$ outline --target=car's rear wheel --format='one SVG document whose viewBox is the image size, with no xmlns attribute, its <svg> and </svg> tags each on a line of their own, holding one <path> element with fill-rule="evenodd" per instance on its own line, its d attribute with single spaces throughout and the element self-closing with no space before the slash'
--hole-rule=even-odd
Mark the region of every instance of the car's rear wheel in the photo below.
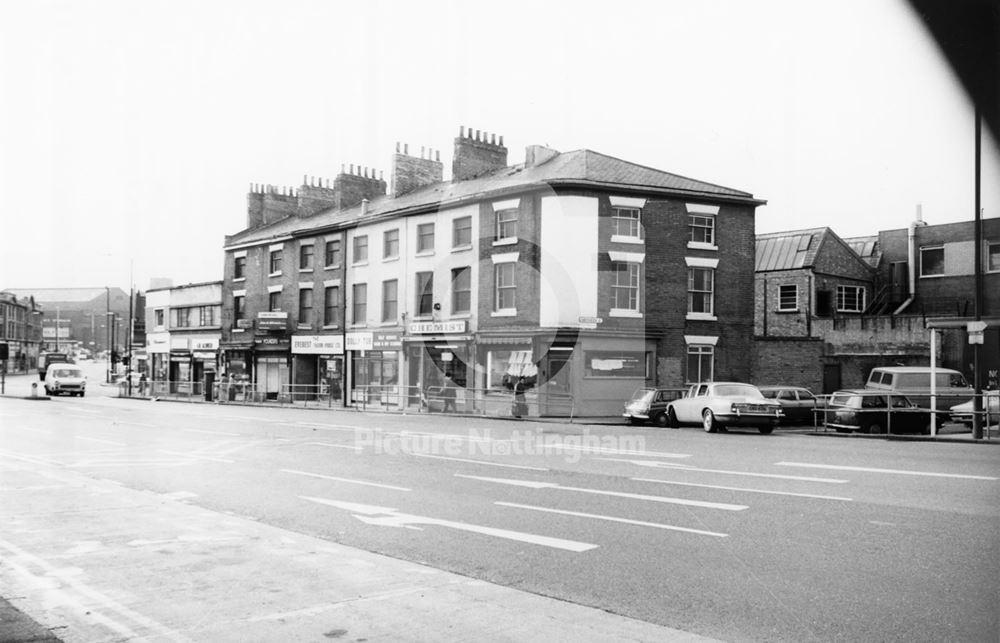
<svg viewBox="0 0 1000 643">
<path fill-rule="evenodd" d="M 703 412 L 703 427 L 706 432 L 713 433 L 717 431 L 720 427 L 711 409 L 705 409 Z"/>
<path fill-rule="evenodd" d="M 771 426 L 762 426 L 758 428 L 758 429 L 761 434 L 767 435 L 772 433 L 775 427 Z"/>
<path fill-rule="evenodd" d="M 868 425 L 867 432 L 869 434 L 878 434 L 885 433 L 881 426 L 877 423 L 872 423 Z"/>
<path fill-rule="evenodd" d="M 676 415 L 675 410 L 671 406 L 667 411 L 667 425 L 671 428 L 678 428 L 679 424 Z"/>
<path fill-rule="evenodd" d="M 660 411 L 653 419 L 655 425 L 659 427 L 664 428 L 668 426 L 668 418 L 666 413 Z"/>
</svg>

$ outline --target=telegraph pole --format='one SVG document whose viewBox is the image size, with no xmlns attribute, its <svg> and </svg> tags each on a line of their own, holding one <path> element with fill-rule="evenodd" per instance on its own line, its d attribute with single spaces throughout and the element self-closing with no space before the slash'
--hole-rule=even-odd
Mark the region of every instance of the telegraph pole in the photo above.
<svg viewBox="0 0 1000 643">
<path fill-rule="evenodd" d="M 974 245 L 975 284 L 974 305 L 975 322 L 980 322 L 982 318 L 983 296 L 982 251 L 981 184 L 980 178 L 981 168 L 981 116 L 977 105 L 974 112 L 975 124 L 975 192 Z M 973 440 L 980 440 L 984 437 L 981 414 L 983 409 L 982 402 L 982 383 L 980 359 L 980 343 L 973 343 L 974 390 L 973 403 Z"/>
</svg>

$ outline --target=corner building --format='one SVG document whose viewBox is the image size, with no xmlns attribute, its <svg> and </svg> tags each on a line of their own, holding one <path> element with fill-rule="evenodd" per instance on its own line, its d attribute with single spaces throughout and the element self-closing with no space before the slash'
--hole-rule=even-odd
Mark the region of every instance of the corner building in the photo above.
<svg viewBox="0 0 1000 643">
<path fill-rule="evenodd" d="M 462 128 L 454 142 L 451 179 L 445 182 L 439 152 L 432 150 L 411 156 L 406 145 L 393 156 L 391 187 L 366 168 L 341 173 L 332 183 L 306 179 L 300 188 L 252 188 L 247 229 L 226 239 L 222 347 L 227 358 L 254 365 L 253 381 L 278 393 L 304 394 L 335 386 L 343 403 L 408 408 L 445 390 L 456 411 L 508 415 L 516 383 L 525 389 L 528 415 L 618 415 L 624 400 L 640 386 L 682 387 L 692 382 L 727 379 L 748 381 L 753 338 L 754 218 L 761 201 L 749 193 L 656 170 L 588 150 L 561 152 L 540 146 L 528 146 L 523 163 L 509 165 L 503 138 Z M 317 208 L 317 196 L 329 206 Z"/>
</svg>

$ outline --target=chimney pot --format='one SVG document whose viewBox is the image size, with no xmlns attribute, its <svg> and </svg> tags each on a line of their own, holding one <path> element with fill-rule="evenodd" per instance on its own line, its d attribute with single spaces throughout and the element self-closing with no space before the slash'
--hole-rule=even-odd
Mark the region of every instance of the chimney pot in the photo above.
<svg viewBox="0 0 1000 643">
<path fill-rule="evenodd" d="M 408 143 L 405 143 L 404 146 L 404 154 L 408 155 Z"/>
<path fill-rule="evenodd" d="M 460 126 L 460 132 L 459 136 L 460 138 L 464 138 L 465 134 L 465 126 Z"/>
</svg>

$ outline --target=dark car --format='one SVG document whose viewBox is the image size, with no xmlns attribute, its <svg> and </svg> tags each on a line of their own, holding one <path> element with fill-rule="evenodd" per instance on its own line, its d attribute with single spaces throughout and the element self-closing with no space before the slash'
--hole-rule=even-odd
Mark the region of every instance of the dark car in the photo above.
<svg viewBox="0 0 1000 643">
<path fill-rule="evenodd" d="M 894 433 L 929 433 L 929 415 L 911 402 L 907 397 L 900 395 L 889 396 L 867 390 L 844 390 L 833 393 L 825 410 L 825 424 L 839 432 L 855 432 L 877 434 L 889 432 Z"/>
<path fill-rule="evenodd" d="M 783 409 L 784 415 L 781 421 L 781 425 L 815 425 L 815 410 L 817 406 L 817 399 L 812 392 L 805 388 L 792 386 L 760 386 L 759 389 L 764 397 L 777 400 Z"/>
<path fill-rule="evenodd" d="M 684 389 L 655 388 L 641 388 L 636 390 L 631 398 L 624 406 L 623 417 L 627 418 L 630 423 L 637 425 L 650 421 L 661 427 L 665 427 L 669 424 L 666 411 L 668 402 L 678 399 L 684 395 Z"/>
</svg>

